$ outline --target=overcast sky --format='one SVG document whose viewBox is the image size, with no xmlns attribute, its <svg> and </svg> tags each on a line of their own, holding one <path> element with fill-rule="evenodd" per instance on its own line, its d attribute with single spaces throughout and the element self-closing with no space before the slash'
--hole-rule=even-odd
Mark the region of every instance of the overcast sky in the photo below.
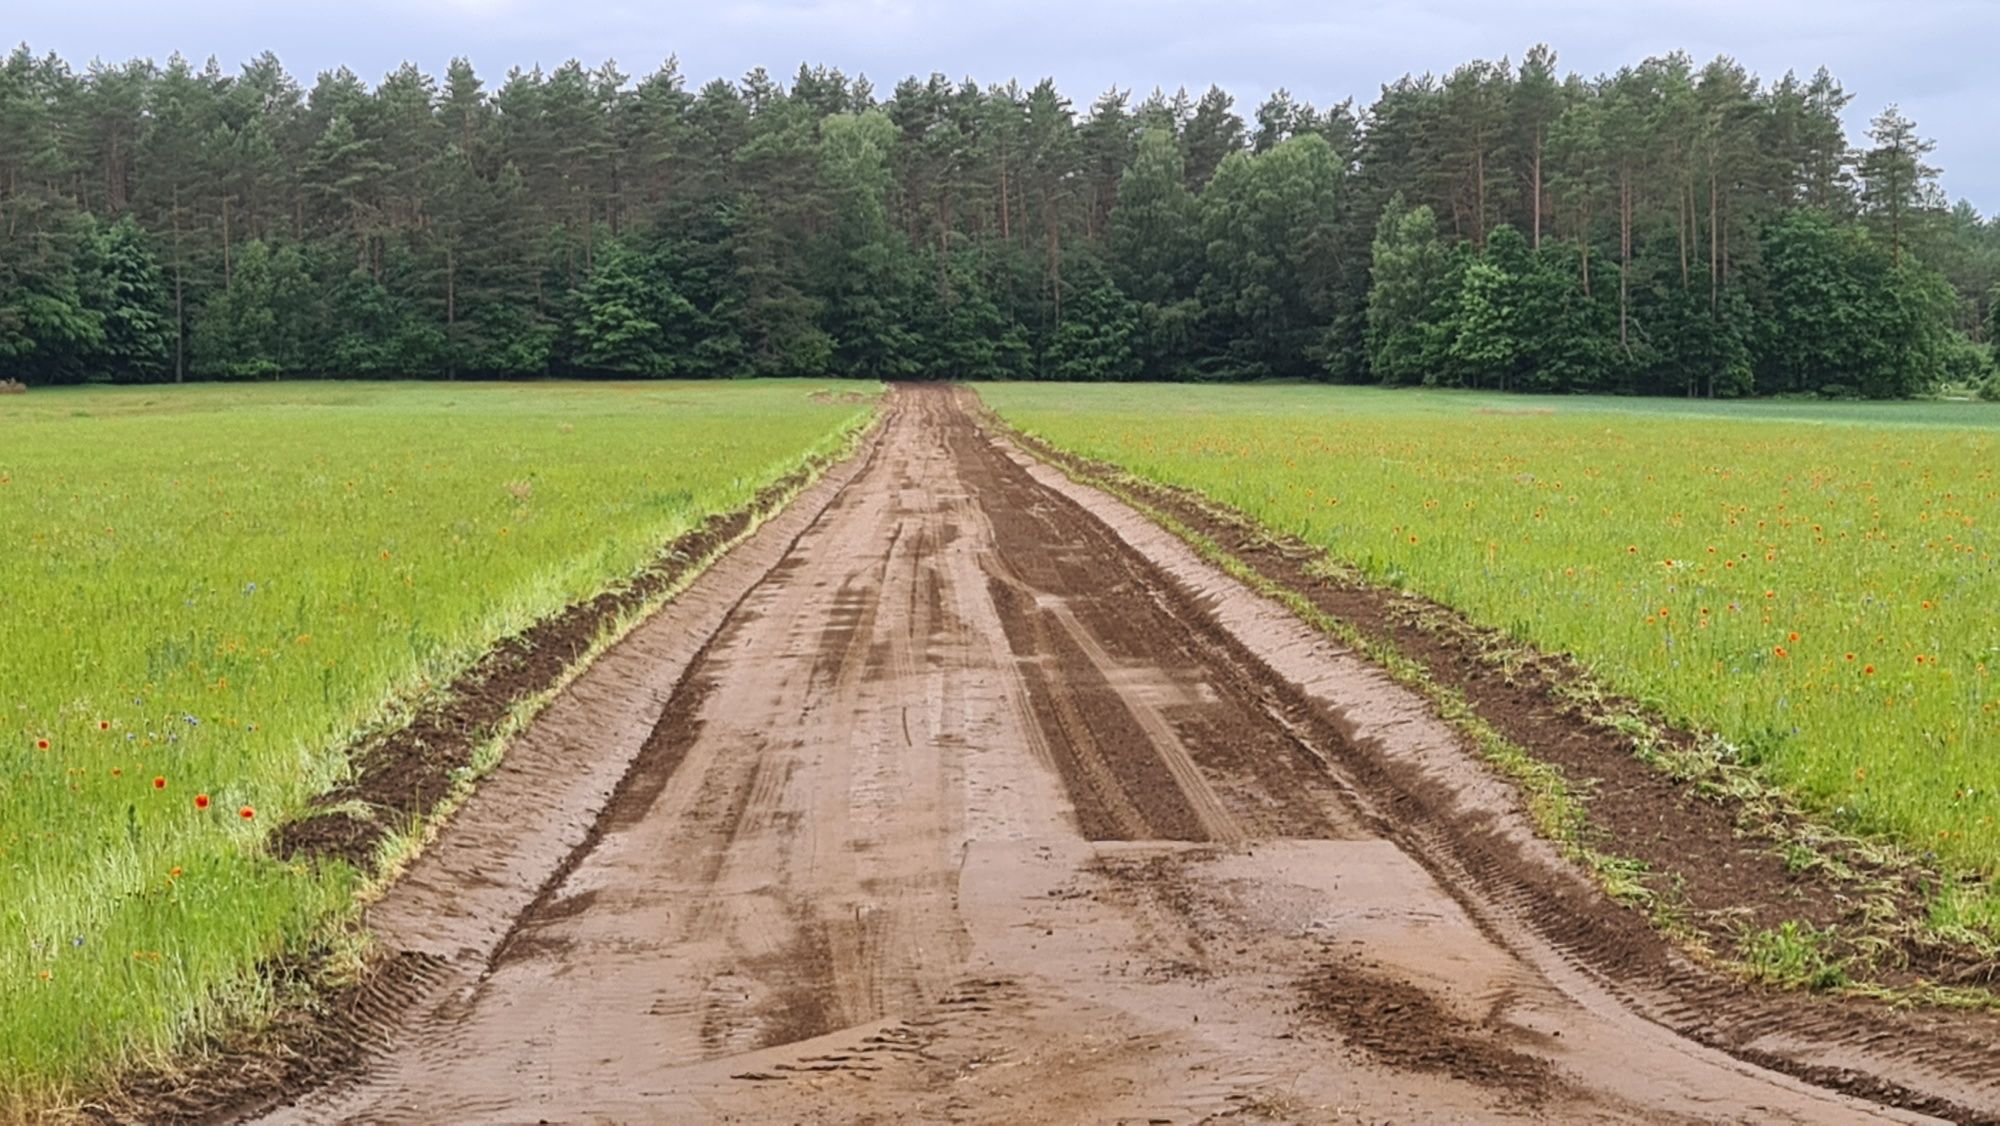
<svg viewBox="0 0 2000 1126">
<path fill-rule="evenodd" d="M 92 58 L 215 56 L 230 69 L 261 50 L 272 49 L 304 84 L 321 70 L 344 64 L 371 81 L 406 59 L 438 74 L 453 55 L 468 56 L 493 86 L 510 66 L 615 59 L 626 72 L 643 73 L 675 54 L 693 84 L 763 65 L 783 77 L 805 60 L 868 75 L 884 94 L 900 76 L 937 70 L 986 82 L 1053 76 L 1081 109 L 1104 89 L 1223 85 L 1246 114 L 1275 86 L 1322 105 L 1352 96 L 1364 106 L 1384 83 L 1406 72 L 1443 71 L 1474 57 L 1516 57 L 1536 41 L 1556 47 L 1564 67 L 1593 75 L 1679 47 L 1702 60 L 1726 52 L 1766 79 L 1827 64 L 1855 97 L 1849 133 L 1858 142 L 1870 115 L 1896 101 L 1936 143 L 1945 189 L 1990 214 L 2000 210 L 2000 63 L 1995 60 L 1994 0 L 1179 0 L 707 0 L 141 0 L 0 0 L 0 33 L 81 64 Z"/>
</svg>

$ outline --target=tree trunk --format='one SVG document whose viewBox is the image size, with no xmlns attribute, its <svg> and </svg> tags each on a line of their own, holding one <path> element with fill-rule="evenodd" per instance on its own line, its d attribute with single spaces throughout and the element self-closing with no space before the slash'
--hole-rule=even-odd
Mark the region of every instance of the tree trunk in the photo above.
<svg viewBox="0 0 2000 1126">
<path fill-rule="evenodd" d="M 1475 210 L 1474 219 L 1475 243 L 1482 251 L 1486 244 L 1486 180 L 1484 166 L 1484 150 L 1483 143 L 1477 146 L 1475 157 L 1475 195 L 1474 202 Z"/>
<path fill-rule="evenodd" d="M 175 309 L 176 340 L 175 345 L 175 380 L 177 384 L 183 382 L 185 377 L 185 342 L 186 338 L 181 229 L 178 186 L 176 184 L 172 196 Z"/>
<path fill-rule="evenodd" d="M 1580 249 L 1581 271 L 1581 286 L 1583 295 L 1587 298 L 1592 295 L 1588 239 L 1582 242 Z"/>
<path fill-rule="evenodd" d="M 623 185 L 620 164 L 614 159 L 609 165 L 610 183 L 607 199 L 607 209 L 610 234 L 615 240 L 620 234 L 621 230 Z"/>
<path fill-rule="evenodd" d="M 1677 191 L 1677 239 L 1679 246 L 1681 277 L 1684 291 L 1690 284 L 1689 246 L 1690 238 L 1690 228 L 1693 222 L 1692 181 L 1684 181 L 1683 190 Z"/>
<path fill-rule="evenodd" d="M 1729 247 L 1729 222 L 1730 214 L 1727 206 L 1720 209 L 1720 225 L 1719 248 L 1717 263 L 1719 285 L 1726 286 L 1728 277 Z"/>
<path fill-rule="evenodd" d="M 1892 265 L 1900 267 L 1902 248 L 1902 216 L 1904 192 L 1896 176 L 1891 175 L 1890 208 L 1892 232 Z"/>
<path fill-rule="evenodd" d="M 1623 164 L 1620 170 L 1620 228 L 1621 256 L 1619 274 L 1619 337 L 1621 350 L 1630 353 L 1629 329 L 1629 278 L 1632 244 L 1632 195 L 1629 164 Z"/>
<path fill-rule="evenodd" d="M 1004 152 L 1000 158 L 999 170 L 1000 206 L 999 213 L 1001 237 L 1003 242 L 1011 242 L 1010 206 L 1009 201 L 1009 179 L 1006 159 Z"/>
<path fill-rule="evenodd" d="M 948 189 L 940 190 L 937 203 L 940 219 L 938 244 L 941 257 L 949 254 L 950 240 L 954 218 L 954 201 Z"/>
<path fill-rule="evenodd" d="M 124 210 L 125 194 L 119 168 L 120 158 L 118 136 L 115 130 L 110 137 L 106 166 L 106 179 L 107 203 L 113 212 Z"/>
<path fill-rule="evenodd" d="M 1059 217 L 1051 196 L 1044 194 L 1044 210 L 1046 218 L 1048 257 L 1048 274 L 1053 289 L 1055 320 L 1059 326 L 1062 320 L 1062 291 L 1060 229 Z"/>
<path fill-rule="evenodd" d="M 1899 199 L 1891 202 L 1892 238 L 1892 265 L 1899 267 L 1901 262 L 1902 242 L 1902 209 Z"/>
<path fill-rule="evenodd" d="M 1710 250 L 1711 314 L 1712 318 L 1719 314 L 1719 299 L 1721 246 L 1719 198 L 1719 179 L 1712 157 L 1710 171 Z"/>
<path fill-rule="evenodd" d="M 455 249 L 448 245 L 446 249 L 447 359 L 447 378 L 455 381 L 457 369 L 456 297 L 455 282 Z"/>
<path fill-rule="evenodd" d="M 1543 205 L 1543 130 L 1538 124 L 1536 131 L 1532 164 L 1533 226 L 1532 245 L 1534 249 L 1540 250 L 1542 241 Z"/>
</svg>

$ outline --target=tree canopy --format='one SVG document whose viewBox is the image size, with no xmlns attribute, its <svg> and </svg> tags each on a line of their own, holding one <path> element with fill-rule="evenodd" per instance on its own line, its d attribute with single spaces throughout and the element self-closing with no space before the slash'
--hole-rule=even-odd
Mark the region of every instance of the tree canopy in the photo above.
<svg viewBox="0 0 2000 1126">
<path fill-rule="evenodd" d="M 2000 281 L 2000 225 L 1942 197 L 1930 142 L 1892 105 L 1855 148 L 1840 123 L 1850 97 L 1826 71 L 1763 81 L 1730 60 L 1663 55 L 1594 79 L 1562 71 L 1549 48 L 1388 84 L 1371 105 L 1312 106 L 1281 89 L 1244 114 L 1225 91 L 1109 91 L 1081 109 L 1055 86 L 907 77 L 887 92 L 825 66 L 690 86 L 673 61 L 636 80 L 610 63 L 511 71 L 492 87 L 461 59 L 439 78 L 406 64 L 371 86 L 343 68 L 302 86 L 268 53 L 233 73 L 178 57 L 76 67 L 23 46 L 0 60 L 0 373 L 36 383 L 292 377 L 732 377 L 771 374 L 888 378 L 1233 379 L 1277 377 L 1526 390 L 1723 396 L 1779 392 L 1903 396 L 1989 376 Z"/>
</svg>

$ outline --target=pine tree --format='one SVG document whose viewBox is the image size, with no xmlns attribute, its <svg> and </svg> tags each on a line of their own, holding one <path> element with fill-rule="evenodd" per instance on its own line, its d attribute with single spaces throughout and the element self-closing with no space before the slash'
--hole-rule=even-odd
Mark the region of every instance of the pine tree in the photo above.
<svg viewBox="0 0 2000 1126">
<path fill-rule="evenodd" d="M 1935 147 L 1934 143 L 1917 135 L 1914 122 L 1902 115 L 1897 106 L 1891 105 L 1872 121 L 1868 136 L 1876 143 L 1860 160 L 1864 210 L 1889 245 L 1893 264 L 1900 265 L 1911 242 L 1919 238 L 1920 225 L 1937 204 L 1936 180 L 1938 169 L 1924 162 Z"/>
<path fill-rule="evenodd" d="M 881 103 L 868 80 L 807 63 L 782 82 L 763 69 L 691 90 L 673 59 L 634 84 L 611 63 L 511 71 L 492 91 L 462 58 L 437 78 L 406 64 L 373 85 L 338 67 L 303 88 L 267 53 L 230 76 L 214 60 L 69 64 L 22 47 L 0 59 L 0 359 L 34 381 L 322 374 L 425 377 L 638 374 L 1019 375 L 1056 369 L 1092 378 L 1288 375 L 1699 395 L 1778 390 L 1900 395 L 1984 370 L 1967 358 L 1991 339 L 2000 227 L 1968 206 L 1946 208 L 1926 141 L 1894 110 L 1879 118 L 1858 168 L 1840 119 L 1850 97 L 1826 71 L 1764 83 L 1733 61 L 1666 54 L 1601 77 L 1560 74 L 1549 49 L 1390 82 L 1371 106 L 1319 109 L 1279 89 L 1257 106 L 1249 129 L 1225 91 L 1106 91 L 1081 114 L 1051 80 L 1027 88 L 913 75 Z"/>
<path fill-rule="evenodd" d="M 1182 132 L 1188 182 L 1191 191 L 1200 191 L 1228 157 L 1243 150 L 1245 146 L 1245 125 L 1233 109 L 1234 99 L 1218 87 L 1211 86 L 1198 101 Z"/>
</svg>

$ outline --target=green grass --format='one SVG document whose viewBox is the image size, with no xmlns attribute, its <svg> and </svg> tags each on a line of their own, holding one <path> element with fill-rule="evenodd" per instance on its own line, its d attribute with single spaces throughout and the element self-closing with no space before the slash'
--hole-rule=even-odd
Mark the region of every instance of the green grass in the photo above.
<svg viewBox="0 0 2000 1126">
<path fill-rule="evenodd" d="M 341 776 L 350 740 L 397 704 L 447 682 L 496 640 L 637 570 L 668 540 L 842 442 L 871 406 L 815 399 L 816 382 L 456 386 L 311 384 L 50 390 L 0 400 L 0 691 L 0 1116 L 99 1083 L 116 1067 L 163 1060 L 190 1033 L 258 1008 L 257 962 L 323 938 L 350 912 L 359 875 L 280 864 L 261 852 L 262 835 Z"/>
<path fill-rule="evenodd" d="M 1846 968 L 1840 960 L 1829 952 L 1836 938 L 1833 934 L 1796 921 L 1788 921 L 1775 928 L 1752 932 L 1744 938 L 1744 968 L 1753 978 L 1789 988 L 1802 988 L 1818 991 L 1835 989 L 1848 984 Z"/>
<path fill-rule="evenodd" d="M 1848 831 L 1889 833 L 1952 864 L 1994 874 L 2000 863 L 2000 406 L 1950 403 L 1868 404 L 1541 398 L 1306 386 L 1015 385 L 981 387 L 981 394 L 1009 422 L 1056 445 L 1160 483 L 1193 489 L 1324 549 L 1375 581 L 1423 594 L 1546 650 L 1574 652 L 1602 681 L 1683 723 L 1719 732 L 1749 761 Z M 2000 922 L 1984 897 L 1941 905 L 1939 911 L 1975 926 Z"/>
</svg>

